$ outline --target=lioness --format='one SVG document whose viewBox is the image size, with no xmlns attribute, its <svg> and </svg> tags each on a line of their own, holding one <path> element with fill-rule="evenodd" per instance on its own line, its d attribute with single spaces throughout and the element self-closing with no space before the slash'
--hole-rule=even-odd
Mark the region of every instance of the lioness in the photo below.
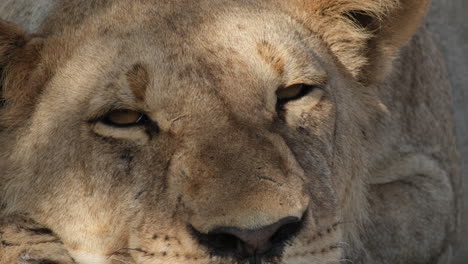
<svg viewBox="0 0 468 264">
<path fill-rule="evenodd" d="M 1 0 L 1 17 L 21 25 L 0 21 L 1 108 L 0 113 L 0 263 L 39 263 L 230 264 L 448 263 L 459 225 L 459 182 L 451 104 L 451 92 L 441 60 L 422 24 L 429 4 L 426 0 L 29 0 Z"/>
</svg>

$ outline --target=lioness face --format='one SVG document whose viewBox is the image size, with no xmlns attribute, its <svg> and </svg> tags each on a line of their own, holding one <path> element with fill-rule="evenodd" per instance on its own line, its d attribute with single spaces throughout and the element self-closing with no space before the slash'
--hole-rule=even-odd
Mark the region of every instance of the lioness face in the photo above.
<svg viewBox="0 0 468 264">
<path fill-rule="evenodd" d="M 200 6 L 181 9 L 160 7 L 138 3 L 129 9 L 118 5 L 100 22 L 91 21 L 76 31 L 62 33 L 46 41 L 42 53 L 43 66 L 50 75 L 28 120 L 19 125 L 21 134 L 9 142 L 15 149 L 5 166 L 19 176 L 10 180 L 7 195 L 7 208 L 29 212 L 30 216 L 52 229 L 79 263 L 110 263 L 124 258 L 139 264 L 200 263 L 338 263 L 343 257 L 343 246 L 356 228 L 353 222 L 366 216 L 363 208 L 358 216 L 356 206 L 365 204 L 362 176 L 355 173 L 363 161 L 359 154 L 361 141 L 365 138 L 359 127 L 362 108 L 356 94 L 363 98 L 360 84 L 320 38 L 282 9 L 270 5 L 223 3 L 218 6 Z"/>
</svg>

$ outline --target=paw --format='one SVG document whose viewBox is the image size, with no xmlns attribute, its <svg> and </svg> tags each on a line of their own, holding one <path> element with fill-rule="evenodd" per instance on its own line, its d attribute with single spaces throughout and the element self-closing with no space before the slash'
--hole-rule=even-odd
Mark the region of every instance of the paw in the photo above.
<svg viewBox="0 0 468 264">
<path fill-rule="evenodd" d="M 16 216 L 0 220 L 0 257 L 0 264 L 73 264 L 75 263 L 63 246 L 62 242 L 55 236 L 51 230 L 43 227 L 31 220 L 21 216 Z"/>
</svg>

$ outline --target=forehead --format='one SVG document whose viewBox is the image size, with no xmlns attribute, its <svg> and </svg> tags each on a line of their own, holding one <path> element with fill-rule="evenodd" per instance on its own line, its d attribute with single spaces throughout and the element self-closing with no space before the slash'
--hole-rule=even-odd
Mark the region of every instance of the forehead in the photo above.
<svg viewBox="0 0 468 264">
<path fill-rule="evenodd" d="M 317 40 L 299 24 L 280 11 L 246 1 L 232 1 L 222 5 L 216 5 L 217 1 L 209 1 L 210 5 L 204 6 L 201 1 L 200 6 L 173 10 L 155 10 L 156 14 L 151 13 L 151 19 L 146 19 L 142 16 L 143 21 L 122 21 L 123 25 L 111 27 L 115 23 L 106 17 L 105 22 L 109 23 L 108 27 L 104 26 L 104 33 L 109 35 L 108 41 L 119 44 L 121 52 L 119 56 L 130 57 L 134 60 L 140 59 L 157 68 L 165 76 L 174 74 L 188 65 L 199 66 L 210 64 L 213 69 L 219 69 L 231 70 L 244 68 L 246 72 L 251 72 L 256 69 L 264 70 L 265 66 L 272 66 L 278 76 L 287 72 L 287 67 L 295 64 L 307 69 L 306 65 L 320 69 L 319 58 L 313 58 L 315 54 L 310 48 Z M 184 77 L 184 72 L 177 77 Z M 233 67 L 236 61 L 238 67 Z"/>
<path fill-rule="evenodd" d="M 150 106 L 159 106 L 174 100 L 197 98 L 196 104 L 201 104 L 204 100 L 213 103 L 213 96 L 227 98 L 234 107 L 241 105 L 243 107 L 264 104 L 274 96 L 274 92 L 279 86 L 302 82 L 322 81 L 324 74 L 319 58 L 309 46 L 315 42 L 312 35 L 283 13 L 254 4 L 242 4 L 238 1 L 231 1 L 224 4 L 205 6 L 201 4 L 192 8 L 158 8 L 135 5 L 128 11 L 124 6 L 110 10 L 108 15 L 96 18 L 92 23 L 98 24 L 92 37 L 88 37 L 88 42 L 79 47 L 67 65 L 73 72 L 88 76 L 77 80 L 91 82 L 86 85 L 78 85 L 80 90 L 87 86 L 90 92 L 100 92 L 109 97 L 111 93 L 125 93 L 126 88 L 138 100 L 143 101 Z M 112 87 L 111 92 L 103 87 Z M 140 12 L 138 16 L 132 16 L 136 12 Z"/>
</svg>

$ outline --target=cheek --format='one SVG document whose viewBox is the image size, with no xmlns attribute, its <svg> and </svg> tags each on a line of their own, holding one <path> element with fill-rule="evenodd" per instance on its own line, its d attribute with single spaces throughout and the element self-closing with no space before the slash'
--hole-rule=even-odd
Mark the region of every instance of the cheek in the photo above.
<svg viewBox="0 0 468 264">
<path fill-rule="evenodd" d="M 303 113 L 301 117 L 301 125 L 308 131 L 311 136 L 320 137 L 324 136 L 329 137 L 333 133 L 335 124 L 335 110 L 333 104 L 328 100 L 323 100 L 319 103 L 311 110 Z"/>
<path fill-rule="evenodd" d="M 69 167 L 60 171 L 60 175 L 55 175 L 55 184 L 59 192 L 50 196 L 41 204 L 37 219 L 53 229 L 62 240 L 65 247 L 78 257 L 89 256 L 108 256 L 119 249 L 127 246 L 130 223 L 135 222 L 147 189 L 152 189 L 161 182 L 161 173 L 164 167 L 163 163 L 155 157 L 147 154 L 143 151 L 131 151 L 129 146 L 121 146 L 117 147 L 111 144 L 90 144 L 75 162 L 71 162 Z"/>
<path fill-rule="evenodd" d="M 307 118 L 310 113 L 314 113 L 322 111 L 322 104 L 324 104 L 324 98 L 325 92 L 320 89 L 315 89 L 309 94 L 298 100 L 289 102 L 287 104 L 285 107 L 285 120 L 288 125 L 294 126 L 300 124 L 302 120 Z"/>
<path fill-rule="evenodd" d="M 126 245 L 128 234 L 128 223 L 132 221 L 138 209 L 135 205 L 134 192 L 132 185 L 127 187 L 103 180 L 112 176 L 101 173 L 91 174 L 87 171 L 80 171 L 76 168 L 57 176 L 55 184 L 37 204 L 35 209 L 31 216 L 39 222 L 51 228 L 60 238 L 66 249 L 76 256 L 107 256 L 114 251 Z"/>
<path fill-rule="evenodd" d="M 297 141 L 296 146 L 299 146 L 295 149 L 303 150 L 305 152 L 311 152 L 314 156 L 318 155 L 324 160 L 327 165 L 331 166 L 331 161 L 333 157 L 336 125 L 336 116 L 334 106 L 329 101 L 325 100 L 316 105 L 311 111 L 305 112 L 299 117 L 297 122 L 292 126 L 296 134 L 291 141 Z M 302 159 L 303 155 L 297 155 L 298 159 Z M 309 160 L 305 162 L 311 162 Z"/>
</svg>

